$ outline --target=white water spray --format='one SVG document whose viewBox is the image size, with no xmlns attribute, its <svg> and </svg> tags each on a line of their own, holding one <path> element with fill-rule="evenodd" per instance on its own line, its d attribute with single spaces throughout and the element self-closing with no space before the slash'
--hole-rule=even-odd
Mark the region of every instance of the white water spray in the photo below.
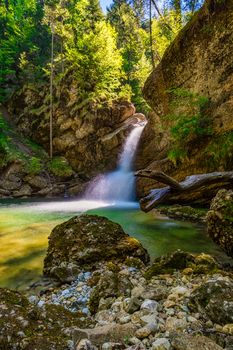
<svg viewBox="0 0 233 350">
<path fill-rule="evenodd" d="M 135 199 L 135 178 L 132 169 L 134 159 L 139 141 L 143 130 L 147 122 L 143 121 L 135 125 L 133 129 L 127 138 L 123 147 L 118 164 L 117 170 L 113 172 L 97 176 L 91 183 L 88 188 L 85 194 L 85 199 L 105 200 L 103 201 L 126 202 L 131 201 Z"/>
</svg>

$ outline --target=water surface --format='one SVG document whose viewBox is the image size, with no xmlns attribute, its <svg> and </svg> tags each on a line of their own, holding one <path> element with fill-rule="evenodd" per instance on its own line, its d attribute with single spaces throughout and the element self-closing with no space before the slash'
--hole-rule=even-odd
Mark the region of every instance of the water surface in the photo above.
<svg viewBox="0 0 233 350">
<path fill-rule="evenodd" d="M 118 203 L 118 207 L 108 207 L 109 203 L 104 202 L 82 201 L 57 201 L 53 202 L 49 201 L 16 200 L 6 200 L 0 202 L 0 244 L 1 248 L 0 261 L 0 286 L 23 289 L 30 282 L 35 281 L 42 272 L 43 262 L 47 247 L 48 237 L 52 229 L 57 225 L 73 216 L 85 211 L 92 214 L 96 214 L 108 217 L 108 218 L 121 224 L 126 232 L 140 240 L 153 258 L 175 250 L 179 248 L 183 250 L 194 252 L 205 252 L 220 255 L 222 254 L 216 245 L 206 236 L 204 228 L 190 223 L 186 223 L 173 220 L 166 218 L 156 218 L 154 214 L 150 213 L 144 213 L 140 211 L 137 203 Z"/>
</svg>

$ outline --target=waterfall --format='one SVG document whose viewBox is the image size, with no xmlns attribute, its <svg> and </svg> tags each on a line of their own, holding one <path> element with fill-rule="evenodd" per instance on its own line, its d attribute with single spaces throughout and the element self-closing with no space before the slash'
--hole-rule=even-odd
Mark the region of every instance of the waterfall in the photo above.
<svg viewBox="0 0 233 350">
<path fill-rule="evenodd" d="M 97 176 L 91 183 L 88 187 L 84 197 L 87 199 L 104 200 L 118 202 L 118 201 L 125 202 L 135 200 L 135 179 L 133 171 L 133 163 L 139 141 L 143 130 L 146 124 L 145 120 L 135 124 L 124 144 L 122 151 L 119 158 L 118 165 L 116 170 L 112 172 Z"/>
</svg>

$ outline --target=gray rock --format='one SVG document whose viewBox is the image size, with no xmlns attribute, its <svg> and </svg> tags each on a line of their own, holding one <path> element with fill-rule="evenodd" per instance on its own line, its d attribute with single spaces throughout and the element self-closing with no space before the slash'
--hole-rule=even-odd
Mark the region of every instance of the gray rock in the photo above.
<svg viewBox="0 0 233 350">
<path fill-rule="evenodd" d="M 171 347 L 171 345 L 168 339 L 166 338 L 159 338 L 154 342 L 152 344 L 152 350 L 169 350 Z"/>
<path fill-rule="evenodd" d="M 202 349 L 203 350 L 222 350 L 223 348 L 210 339 L 204 336 L 196 335 L 198 336 L 188 335 L 187 335 L 183 333 L 178 333 L 180 334 L 173 335 L 173 340 L 172 338 L 171 344 L 175 350 L 198 350 Z"/>
<path fill-rule="evenodd" d="M 96 349 L 88 339 L 84 339 L 80 340 L 80 341 L 76 347 L 75 350 L 94 350 Z"/>
<path fill-rule="evenodd" d="M 102 345 L 102 350 L 121 350 L 125 348 L 124 344 L 120 343 L 107 342 Z"/>
<path fill-rule="evenodd" d="M 28 185 L 27 184 L 23 185 L 19 190 L 13 192 L 13 196 L 16 197 L 26 197 L 31 195 L 32 191 L 31 187 Z"/>
<path fill-rule="evenodd" d="M 187 325 L 187 321 L 184 319 L 179 319 L 176 317 L 168 317 L 166 321 L 166 330 L 169 331 L 180 331 L 185 329 Z"/>
<path fill-rule="evenodd" d="M 157 312 L 158 304 L 159 306 L 158 302 L 154 301 L 154 300 L 147 299 L 145 300 L 144 301 L 141 306 L 141 310 L 143 310 L 147 311 L 151 313 Z"/>
<path fill-rule="evenodd" d="M 216 280 L 211 280 L 204 283 L 191 294 L 189 306 L 196 311 L 203 313 L 208 317 L 215 323 L 219 324 L 224 325 L 228 323 L 233 323 L 233 282 L 229 280 L 218 279 Z"/>
<path fill-rule="evenodd" d="M 142 303 L 142 301 L 138 298 L 134 297 L 132 298 L 131 298 L 129 302 L 125 308 L 125 311 L 130 314 L 131 314 L 139 310 Z"/>
</svg>

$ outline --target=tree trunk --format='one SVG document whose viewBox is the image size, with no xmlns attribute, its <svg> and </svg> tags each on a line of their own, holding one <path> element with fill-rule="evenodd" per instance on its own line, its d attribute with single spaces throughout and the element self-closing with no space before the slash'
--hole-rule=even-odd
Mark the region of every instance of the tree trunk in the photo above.
<svg viewBox="0 0 233 350">
<path fill-rule="evenodd" d="M 51 31 L 52 35 L 51 40 L 51 62 L 50 81 L 50 119 L 49 123 L 50 133 L 49 141 L 50 145 L 50 157 L 52 160 L 53 154 L 53 82 L 54 64 L 54 27 L 52 22 L 51 27 Z"/>
<path fill-rule="evenodd" d="M 223 172 L 215 172 L 211 173 L 194 175 L 186 177 L 185 180 L 179 183 L 176 180 L 161 172 L 146 170 L 142 170 L 135 173 L 135 176 L 153 179 L 161 183 L 168 185 L 168 187 L 152 189 L 149 194 L 140 200 L 140 204 L 143 211 L 147 212 L 153 209 L 157 205 L 162 203 L 165 204 L 177 203 L 182 204 L 192 203 L 207 204 L 215 196 L 219 189 L 224 188 L 232 188 L 233 184 L 233 171 Z"/>
<path fill-rule="evenodd" d="M 150 19 L 149 23 L 150 29 L 150 42 L 151 52 L 151 56 L 152 66 L 154 70 L 155 68 L 155 62 L 154 57 L 153 44 L 152 29 L 152 0 L 149 0 L 149 3 L 150 7 L 149 5 Z"/>
</svg>

